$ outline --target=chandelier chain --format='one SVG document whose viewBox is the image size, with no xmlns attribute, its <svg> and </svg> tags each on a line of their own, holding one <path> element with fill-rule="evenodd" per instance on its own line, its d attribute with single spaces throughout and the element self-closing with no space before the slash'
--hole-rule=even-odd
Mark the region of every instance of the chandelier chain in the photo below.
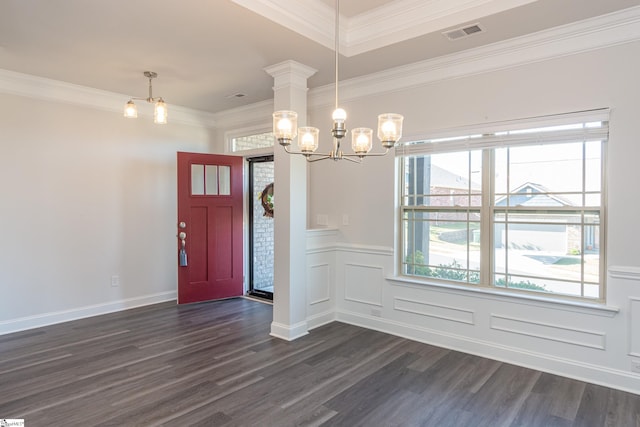
<svg viewBox="0 0 640 427">
<path fill-rule="evenodd" d="M 339 23 L 339 0 L 336 0 L 335 15 L 335 41 L 334 39 L 335 48 L 334 50 L 335 54 L 335 109 L 339 109 L 339 91 L 338 87 L 339 77 L 339 34 L 340 30 Z"/>
</svg>

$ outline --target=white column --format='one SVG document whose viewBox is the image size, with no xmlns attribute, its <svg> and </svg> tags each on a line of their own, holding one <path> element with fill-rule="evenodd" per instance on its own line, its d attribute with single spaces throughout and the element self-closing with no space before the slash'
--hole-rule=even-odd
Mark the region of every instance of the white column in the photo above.
<svg viewBox="0 0 640 427">
<path fill-rule="evenodd" d="M 270 335 L 290 341 L 308 334 L 306 315 L 307 302 L 306 297 L 306 251 L 307 163 L 303 156 L 287 154 L 277 142 L 274 148 L 274 231 L 275 236 L 274 249 L 274 291 L 273 320 Z M 292 110 L 298 112 L 298 126 L 305 126 L 307 115 L 307 79 L 314 74 L 316 70 L 294 61 L 286 61 L 264 69 L 274 78 L 274 111 L 283 110 Z M 295 140 L 290 148 L 297 149 Z"/>
</svg>

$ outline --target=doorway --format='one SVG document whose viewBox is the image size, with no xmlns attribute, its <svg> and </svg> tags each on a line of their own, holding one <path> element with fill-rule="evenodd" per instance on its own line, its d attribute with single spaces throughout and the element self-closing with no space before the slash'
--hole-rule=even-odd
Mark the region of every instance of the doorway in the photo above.
<svg viewBox="0 0 640 427">
<path fill-rule="evenodd" d="M 178 263 L 178 303 L 182 304 L 227 298 L 242 295 L 243 291 L 243 159 L 238 156 L 231 156 L 178 152 L 177 157 L 177 201 L 178 209 L 176 259 Z"/>
<path fill-rule="evenodd" d="M 274 235 L 273 204 L 275 200 L 273 196 L 274 168 L 273 156 L 261 156 L 247 159 L 249 163 L 249 191 L 251 195 L 249 206 L 249 279 L 248 293 L 251 295 L 272 300 L 274 283 Z"/>
</svg>

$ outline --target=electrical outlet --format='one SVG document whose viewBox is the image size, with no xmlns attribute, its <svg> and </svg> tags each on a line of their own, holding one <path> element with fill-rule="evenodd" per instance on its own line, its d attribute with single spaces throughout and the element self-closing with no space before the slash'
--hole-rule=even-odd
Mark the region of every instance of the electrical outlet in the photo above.
<svg viewBox="0 0 640 427">
<path fill-rule="evenodd" d="M 111 286 L 114 287 L 119 287 L 120 283 L 119 277 L 118 275 L 115 275 L 111 276 Z"/>
<path fill-rule="evenodd" d="M 638 373 L 640 373 L 640 360 L 631 360 L 631 371 Z"/>
</svg>

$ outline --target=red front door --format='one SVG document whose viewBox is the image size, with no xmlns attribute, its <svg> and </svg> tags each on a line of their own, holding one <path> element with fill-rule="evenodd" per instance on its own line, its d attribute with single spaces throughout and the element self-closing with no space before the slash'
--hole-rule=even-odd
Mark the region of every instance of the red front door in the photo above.
<svg viewBox="0 0 640 427">
<path fill-rule="evenodd" d="M 178 210 L 178 225 L 177 229 L 178 241 L 178 304 L 240 296 L 243 292 L 243 171 L 242 157 L 178 152 L 177 156 Z"/>
</svg>

